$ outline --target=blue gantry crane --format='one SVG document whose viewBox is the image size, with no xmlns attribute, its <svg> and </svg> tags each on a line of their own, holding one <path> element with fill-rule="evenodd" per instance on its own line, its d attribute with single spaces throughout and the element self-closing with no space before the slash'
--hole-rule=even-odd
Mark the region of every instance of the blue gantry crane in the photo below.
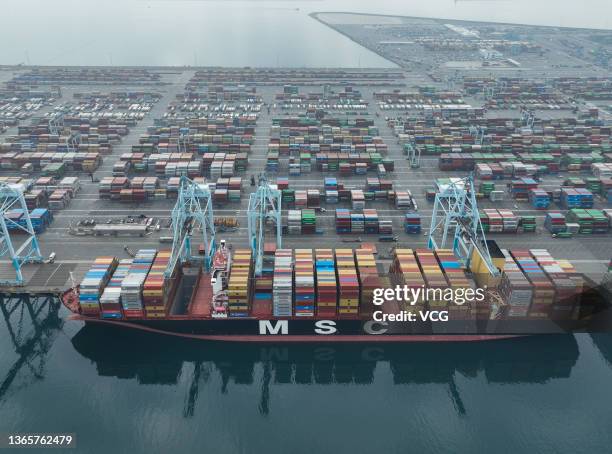
<svg viewBox="0 0 612 454">
<path fill-rule="evenodd" d="M 38 240 L 31 221 L 24 195 L 24 189 L 22 185 L 0 183 L 0 258 L 9 258 L 12 265 L 15 270 L 15 279 L 1 281 L 0 284 L 7 285 L 24 285 L 24 280 L 22 270 L 22 266 L 27 263 L 41 263 L 43 259 Z M 19 233 L 19 239 L 21 243 L 18 247 L 14 246 L 11 236 L 11 232 Z M 11 212 L 21 214 L 18 220 L 10 216 Z"/>
<path fill-rule="evenodd" d="M 58 135 L 62 132 L 64 124 L 64 114 L 61 112 L 55 112 L 50 115 L 48 122 L 48 128 L 50 134 Z"/>
<path fill-rule="evenodd" d="M 268 223 L 273 223 L 276 230 L 276 244 L 278 248 L 282 247 L 281 203 L 281 191 L 269 184 L 265 176 L 259 178 L 259 185 L 257 191 L 250 195 L 248 209 L 248 227 L 249 243 L 253 253 L 255 268 L 255 276 L 261 276 L 263 265 L 263 249 L 265 238 L 265 231 Z"/>
<path fill-rule="evenodd" d="M 504 92 L 507 87 L 507 81 L 503 79 L 500 79 L 485 85 L 483 88 L 483 92 L 485 100 L 490 100 L 494 98 L 501 93 Z"/>
<path fill-rule="evenodd" d="M 526 109 L 521 109 L 521 116 L 524 126 L 525 127 L 531 129 L 533 128 L 535 121 L 535 114 L 533 111 Z"/>
<path fill-rule="evenodd" d="M 421 148 L 415 143 L 414 138 L 411 138 L 410 141 L 404 144 L 404 150 L 408 157 L 407 159 L 410 163 L 411 168 L 419 168 L 420 166 L 421 152 Z"/>
<path fill-rule="evenodd" d="M 64 112 L 54 112 L 49 118 L 48 123 L 48 127 L 50 134 L 61 136 L 64 129 Z M 69 131 L 69 134 L 65 136 L 65 142 L 66 148 L 68 152 L 76 152 L 81 142 L 81 134 L 76 131 Z"/>
<path fill-rule="evenodd" d="M 468 269 L 475 250 L 478 253 L 489 272 L 494 276 L 499 275 L 499 271 L 494 264 L 490 254 L 485 235 L 480 219 L 476 200 L 473 177 L 471 173 L 467 178 L 452 178 L 446 183 L 438 183 L 438 191 L 436 195 L 429 233 L 428 245 L 429 249 L 441 249 L 448 248 L 448 244 L 452 236 L 452 249 L 456 257 L 462 261 Z"/>
<path fill-rule="evenodd" d="M 485 138 L 486 128 L 483 127 L 479 125 L 477 126 L 470 126 L 469 131 L 472 136 L 476 145 L 483 145 L 485 140 Z"/>
<path fill-rule="evenodd" d="M 206 184 L 198 184 L 182 175 L 177 200 L 171 214 L 171 225 L 173 236 L 173 243 L 171 257 L 165 276 L 171 276 L 178 262 L 196 262 L 203 259 L 192 251 L 192 236 L 197 235 L 204 249 L 204 266 L 206 270 L 210 270 L 212 259 L 216 248 L 214 218 L 212 199 L 210 190 Z"/>
</svg>

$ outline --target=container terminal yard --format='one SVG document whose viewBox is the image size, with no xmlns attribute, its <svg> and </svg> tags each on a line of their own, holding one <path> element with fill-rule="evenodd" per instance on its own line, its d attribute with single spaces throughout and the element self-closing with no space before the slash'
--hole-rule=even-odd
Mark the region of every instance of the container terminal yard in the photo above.
<svg viewBox="0 0 612 454">
<path fill-rule="evenodd" d="M 2 184 L 4 253 L 0 278 L 4 293 L 61 294 L 80 319 L 92 320 L 141 320 L 149 329 L 162 320 L 231 318 L 354 319 L 371 315 L 372 289 L 398 283 L 444 287 L 499 286 L 504 317 L 535 318 L 573 310 L 564 298 L 583 289 L 576 276 L 584 274 L 591 286 L 607 282 L 612 248 L 612 160 L 611 129 L 612 79 L 607 76 L 610 32 L 432 21 L 390 17 L 323 14 L 315 17 L 398 64 L 395 69 L 0 67 L 0 179 Z M 459 318 L 478 313 L 478 307 L 456 309 Z M 465 202 L 463 210 L 448 210 L 448 200 Z M 538 294 L 540 284 L 553 291 Z M 199 332 L 193 325 L 178 331 Z"/>
</svg>

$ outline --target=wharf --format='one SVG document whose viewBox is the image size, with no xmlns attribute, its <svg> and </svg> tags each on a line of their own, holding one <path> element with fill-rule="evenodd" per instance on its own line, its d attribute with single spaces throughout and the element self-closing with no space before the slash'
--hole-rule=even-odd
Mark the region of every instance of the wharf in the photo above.
<svg viewBox="0 0 612 454">
<path fill-rule="evenodd" d="M 22 271 L 24 279 L 24 285 L 20 286 L 0 286 L 0 294 L 9 295 L 20 295 L 27 294 L 31 296 L 48 295 L 59 295 L 72 286 L 71 273 L 75 283 L 80 282 L 90 266 L 90 261 L 56 261 L 55 263 L 49 264 L 28 264 L 22 267 Z M 0 265 L 0 281 L 15 280 L 15 272 L 11 264 L 3 261 Z"/>
</svg>

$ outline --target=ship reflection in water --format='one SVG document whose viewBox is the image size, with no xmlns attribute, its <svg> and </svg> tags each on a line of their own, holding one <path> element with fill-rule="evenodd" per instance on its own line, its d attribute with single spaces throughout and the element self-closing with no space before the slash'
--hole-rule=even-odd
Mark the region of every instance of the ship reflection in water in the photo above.
<svg viewBox="0 0 612 454">
<path fill-rule="evenodd" d="M 575 338 L 571 335 L 547 335 L 477 343 L 353 344 L 267 344 L 195 341 L 165 336 L 153 336 L 133 331 L 115 330 L 111 337 L 107 327 L 89 325 L 83 327 L 72 339 L 75 350 L 96 364 L 98 375 L 136 381 L 141 384 L 177 384 L 185 370 L 184 363 L 192 363 L 190 382 L 183 415 L 189 417 L 193 415 L 200 387 L 207 385 L 212 374 L 220 374 L 220 393 L 231 393 L 234 385 L 260 385 L 259 413 L 267 414 L 273 410 L 270 405 L 272 384 L 293 384 L 306 385 L 347 384 L 368 385 L 374 383 L 376 368 L 387 364 L 392 376 L 392 384 L 399 385 L 436 383 L 449 385 L 448 392 L 458 413 L 469 411 L 461 400 L 461 390 L 455 383 L 456 373 L 471 377 L 483 372 L 488 383 L 544 383 L 552 379 L 568 378 L 580 354 Z"/>
<path fill-rule="evenodd" d="M 60 301 L 54 297 L 30 297 L 26 295 L 12 296 L 7 296 L 0 294 L 0 310 L 4 323 L 0 333 L 6 332 L 6 336 L 0 336 L 2 352 L 13 354 L 14 359 L 6 362 L 0 361 L 0 375 L 0 403 L 9 395 L 11 390 L 24 387 L 33 382 L 44 379 L 47 357 L 52 347 L 56 337 L 65 322 L 59 317 Z"/>
</svg>

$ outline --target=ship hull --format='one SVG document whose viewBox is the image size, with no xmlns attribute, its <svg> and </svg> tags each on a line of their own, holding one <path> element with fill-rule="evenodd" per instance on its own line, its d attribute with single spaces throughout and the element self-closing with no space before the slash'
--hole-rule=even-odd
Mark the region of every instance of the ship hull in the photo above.
<svg viewBox="0 0 612 454">
<path fill-rule="evenodd" d="M 131 321 L 95 319 L 74 315 L 72 319 L 81 320 L 88 324 L 105 326 L 111 329 L 137 330 L 155 335 L 166 335 L 194 339 L 233 342 L 313 342 L 353 342 L 376 343 L 384 342 L 393 343 L 418 342 L 478 342 L 499 340 L 523 336 L 528 334 L 463 334 L 451 333 L 417 332 L 407 333 L 395 332 L 389 327 L 372 327 L 366 322 L 359 320 L 287 320 L 285 325 L 282 320 L 260 320 L 256 319 L 234 320 L 191 320 L 187 319 L 163 320 L 150 320 L 140 319 Z M 329 332 L 333 326 L 336 332 Z"/>
</svg>

